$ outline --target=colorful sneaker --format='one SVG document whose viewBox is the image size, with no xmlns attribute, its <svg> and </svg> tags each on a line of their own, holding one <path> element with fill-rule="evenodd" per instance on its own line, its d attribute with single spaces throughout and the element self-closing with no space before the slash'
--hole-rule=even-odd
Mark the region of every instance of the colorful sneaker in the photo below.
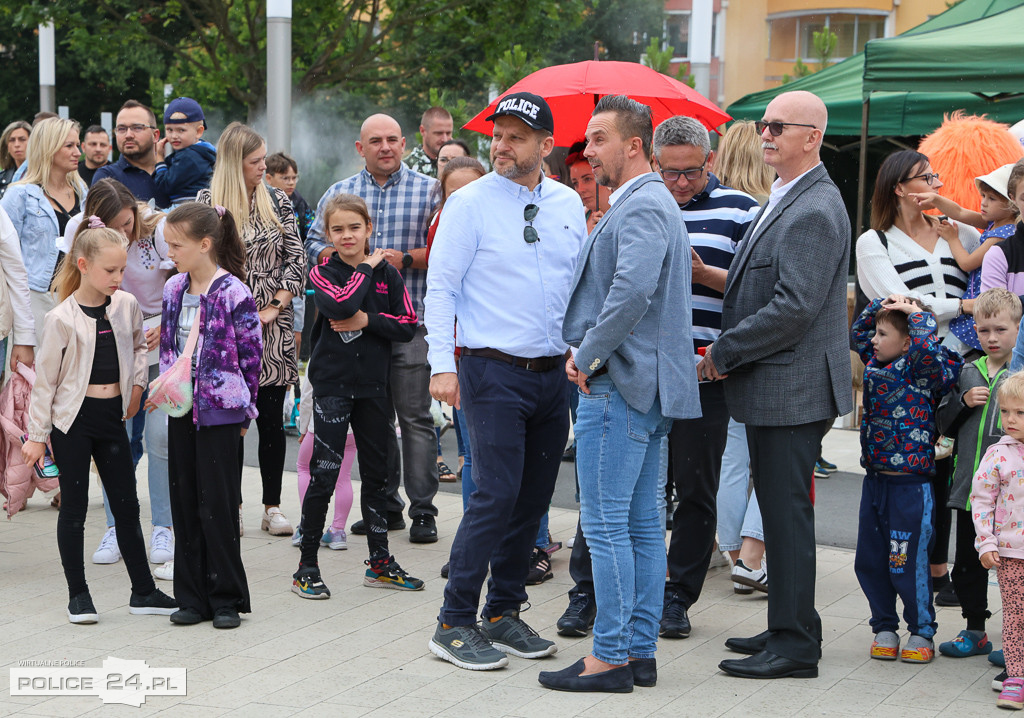
<svg viewBox="0 0 1024 718">
<path fill-rule="evenodd" d="M 93 555 L 92 560 L 93 564 L 112 564 L 117 562 L 121 559 L 121 555 L 117 541 L 115 527 L 108 527 L 100 543 Z"/>
<path fill-rule="evenodd" d="M 900 660 L 904 662 L 925 664 L 930 663 L 933 659 L 935 654 L 933 641 L 918 635 L 912 634 L 906 645 L 902 650 L 900 654 Z"/>
<path fill-rule="evenodd" d="M 177 611 L 179 607 L 176 600 L 155 588 L 150 594 L 140 595 L 132 592 L 129 604 L 129 613 L 135 615 L 164 615 L 169 616 Z"/>
<path fill-rule="evenodd" d="M 1004 653 L 1002 649 L 992 651 L 988 656 L 988 661 L 993 665 L 1005 668 L 1005 660 Z"/>
<path fill-rule="evenodd" d="M 1020 710 L 1024 709 L 1024 678 L 1016 677 L 1008 678 L 1003 682 L 1002 689 L 997 699 L 997 706 L 1016 710 Z"/>
<path fill-rule="evenodd" d="M 328 529 L 323 535 L 320 544 L 332 550 L 347 550 L 347 537 L 346 533 L 343 529 L 335 530 Z"/>
<path fill-rule="evenodd" d="M 457 626 L 446 628 L 439 622 L 434 634 L 428 645 L 429 650 L 438 657 L 464 669 L 477 671 L 498 669 L 508 665 L 508 658 L 491 644 L 481 631 L 479 625 Z"/>
<path fill-rule="evenodd" d="M 899 648 L 900 642 L 899 636 L 895 632 L 889 631 L 881 631 L 876 634 L 870 650 L 870 657 L 874 659 L 896 661 L 900 654 Z"/>
<path fill-rule="evenodd" d="M 974 632 L 967 630 L 962 630 L 955 639 L 939 644 L 939 651 L 942 655 L 957 658 L 988 654 L 992 652 L 993 647 L 986 634 L 982 634 L 980 638 Z"/>
<path fill-rule="evenodd" d="M 817 466 L 825 471 L 830 474 L 836 472 L 838 468 L 835 464 L 826 460 L 821 456 L 817 461 Z"/>
<path fill-rule="evenodd" d="M 529 626 L 519 618 L 519 610 L 507 609 L 497 620 L 485 618 L 481 623 L 481 632 L 498 651 L 529 659 L 553 655 L 557 650 L 556 644 L 552 641 L 542 638 Z"/>
<path fill-rule="evenodd" d="M 398 565 L 393 556 L 389 556 L 386 561 L 377 561 L 367 560 L 363 562 L 368 566 L 364 578 L 364 585 L 370 587 L 387 588 L 401 590 L 422 590 L 424 586 L 424 581 L 410 576 Z"/>
<path fill-rule="evenodd" d="M 829 478 L 830 474 L 825 469 L 821 467 L 820 463 L 816 463 L 814 468 L 813 473 L 814 478 L 820 480 Z"/>
<path fill-rule="evenodd" d="M 1008 678 L 1006 670 L 1003 670 L 992 680 L 991 687 L 993 691 L 998 692 L 1002 691 L 1004 681 Z"/>
<path fill-rule="evenodd" d="M 525 583 L 530 586 L 538 585 L 554 577 L 553 573 L 549 554 L 541 548 L 533 547 L 530 564 Z"/>
<path fill-rule="evenodd" d="M 293 576 L 292 592 L 303 598 L 317 600 L 322 600 L 330 598 L 331 594 L 321 578 L 318 567 L 301 567 Z"/>
</svg>

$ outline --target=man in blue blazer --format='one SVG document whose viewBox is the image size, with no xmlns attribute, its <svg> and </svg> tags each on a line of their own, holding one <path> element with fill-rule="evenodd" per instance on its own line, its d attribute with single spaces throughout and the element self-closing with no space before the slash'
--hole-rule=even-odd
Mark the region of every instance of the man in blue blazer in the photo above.
<svg viewBox="0 0 1024 718">
<path fill-rule="evenodd" d="M 779 94 L 766 108 L 764 120 L 757 123 L 762 136 L 764 159 L 779 174 L 767 203 L 748 230 L 729 269 L 724 294 L 722 333 L 698 366 L 698 374 L 705 379 L 725 379 L 726 402 L 732 418 L 746 425 L 754 484 L 764 524 L 764 537 L 772 572 L 767 631 L 752 638 L 729 638 L 727 648 L 752 655 L 745 659 L 723 661 L 719 667 L 728 674 L 747 678 L 817 677 L 822 636 L 820 619 L 814 607 L 815 569 L 814 509 L 810 499 L 811 480 L 822 437 L 836 416 L 852 410 L 846 298 L 851 226 L 840 193 L 820 162 L 819 153 L 828 115 L 821 98 L 804 91 Z"/>
<path fill-rule="evenodd" d="M 635 684 L 649 686 L 656 682 L 655 652 L 662 609 L 666 558 L 659 499 L 666 471 L 666 436 L 674 418 L 692 418 L 700 415 L 691 339 L 691 275 L 690 246 L 678 206 L 660 178 L 650 167 L 653 131 L 650 108 L 623 96 L 607 96 L 598 102 L 588 126 L 585 154 L 600 184 L 613 188 L 609 208 L 585 242 L 577 263 L 563 326 L 563 339 L 576 350 L 565 366 L 568 379 L 579 386 L 580 398 L 575 426 L 581 503 L 581 524 L 591 550 L 597 606 L 592 654 L 561 671 L 540 673 L 540 683 L 556 690 L 630 692 Z"/>
</svg>

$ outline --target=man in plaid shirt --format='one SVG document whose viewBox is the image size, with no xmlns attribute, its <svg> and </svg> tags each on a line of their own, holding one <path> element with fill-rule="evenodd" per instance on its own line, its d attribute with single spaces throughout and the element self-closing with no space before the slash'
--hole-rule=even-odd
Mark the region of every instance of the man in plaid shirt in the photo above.
<svg viewBox="0 0 1024 718">
<path fill-rule="evenodd" d="M 366 163 L 362 171 L 331 186 L 318 203 L 316 216 L 305 243 L 310 262 L 316 264 L 327 258 L 334 250 L 327 240 L 322 209 L 330 198 L 342 193 L 360 196 L 366 203 L 373 221 L 372 247 L 385 249 L 387 261 L 401 272 L 419 320 L 416 334 L 411 342 L 393 344 L 390 376 L 392 400 L 401 425 L 405 488 L 410 501 L 409 515 L 413 519 L 409 540 L 419 543 L 437 542 L 434 499 L 438 486 L 436 456 L 437 443 L 430 411 L 429 372 L 423 317 L 423 302 L 426 291 L 426 234 L 437 199 L 437 181 L 412 170 L 401 161 L 406 142 L 398 122 L 386 114 L 375 114 L 365 120 L 355 147 Z M 404 504 L 398 495 L 400 478 L 397 436 L 393 432 L 389 441 L 388 528 L 398 530 L 405 526 L 402 514 Z M 365 534 L 364 522 L 358 521 L 351 528 L 352 533 Z"/>
</svg>

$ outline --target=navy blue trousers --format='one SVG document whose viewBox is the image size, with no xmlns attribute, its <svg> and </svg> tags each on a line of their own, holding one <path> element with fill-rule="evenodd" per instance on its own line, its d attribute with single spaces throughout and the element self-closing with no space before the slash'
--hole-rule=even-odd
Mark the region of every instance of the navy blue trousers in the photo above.
<svg viewBox="0 0 1024 718">
<path fill-rule="evenodd" d="M 868 601 L 872 616 L 870 622 L 873 632 L 897 631 L 900 626 L 895 604 L 898 595 L 904 606 L 904 618 L 910 633 L 932 639 L 937 626 L 932 594 L 929 555 L 934 539 L 933 525 L 935 505 L 932 487 L 927 477 L 879 474 L 869 470 L 863 484 L 855 562 L 855 573 Z"/>
<path fill-rule="evenodd" d="M 517 609 L 528 599 L 524 585 L 541 518 L 548 510 L 569 430 L 569 384 L 562 365 L 546 372 L 532 372 L 495 359 L 464 355 L 460 360 L 459 377 L 461 405 L 467 420 L 476 489 L 471 495 L 451 548 L 449 573 L 440 620 L 451 626 L 475 624 L 482 585 L 490 565 L 486 605 L 481 612 L 484 617 L 497 617 L 510 608 Z"/>
</svg>

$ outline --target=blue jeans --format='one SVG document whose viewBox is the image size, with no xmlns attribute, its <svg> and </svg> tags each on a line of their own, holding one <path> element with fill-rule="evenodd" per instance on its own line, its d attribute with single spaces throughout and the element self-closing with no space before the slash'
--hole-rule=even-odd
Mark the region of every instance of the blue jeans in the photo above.
<svg viewBox="0 0 1024 718">
<path fill-rule="evenodd" d="M 750 491 L 750 461 L 745 426 L 730 419 L 727 444 L 722 459 L 719 489 L 717 495 L 717 530 L 720 551 L 740 551 L 743 538 L 748 537 L 763 541 L 764 537 L 759 506 L 755 492 Z"/>
<path fill-rule="evenodd" d="M 167 415 L 159 410 L 148 416 L 145 425 L 145 442 L 148 453 L 148 476 L 152 526 L 172 527 L 168 477 Z M 114 526 L 114 519 L 109 506 L 109 501 L 104 488 L 103 495 L 104 508 L 108 527 Z"/>
<path fill-rule="evenodd" d="M 666 568 L 663 518 L 658 496 L 663 493 L 667 464 L 666 438 L 673 420 L 662 416 L 659 399 L 646 414 L 629 406 L 606 374 L 590 382 L 590 394 L 580 393 L 575 429 L 581 500 L 581 522 L 591 553 L 598 610 L 594 628 L 593 656 L 610 664 L 625 664 L 628 658 L 654 658 L 662 610 Z"/>
</svg>

